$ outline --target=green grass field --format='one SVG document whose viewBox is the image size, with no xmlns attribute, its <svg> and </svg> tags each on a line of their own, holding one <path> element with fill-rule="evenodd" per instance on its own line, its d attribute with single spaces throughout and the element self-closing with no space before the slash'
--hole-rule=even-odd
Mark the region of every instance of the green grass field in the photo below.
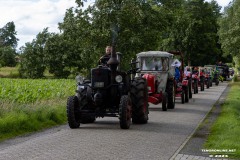
<svg viewBox="0 0 240 160">
<path fill-rule="evenodd" d="M 236 82 L 231 84 L 231 88 L 226 100 L 222 106 L 222 110 L 220 115 L 217 119 L 215 123 L 213 125 L 211 129 L 211 132 L 206 142 L 204 147 L 208 149 L 220 149 L 224 151 L 228 149 L 227 153 L 219 153 L 220 155 L 218 156 L 227 156 L 226 155 L 230 158 L 236 158 L 240 159 L 240 137 L 239 139 L 240 131 L 240 82 Z M 216 154 L 218 153 L 214 153 L 212 154 Z"/>
<path fill-rule="evenodd" d="M 28 79 L 18 79 L 0 78 L 0 141 L 13 137 L 24 134 L 29 133 L 53 126 L 61 124 L 66 123 L 66 104 L 68 96 L 75 95 L 75 81 L 67 79 L 34 79 L 36 80 Z"/>
</svg>

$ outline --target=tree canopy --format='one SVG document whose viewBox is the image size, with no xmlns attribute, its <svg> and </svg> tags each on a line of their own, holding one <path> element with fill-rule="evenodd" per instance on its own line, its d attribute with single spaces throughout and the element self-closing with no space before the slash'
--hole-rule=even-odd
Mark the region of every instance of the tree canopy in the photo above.
<svg viewBox="0 0 240 160">
<path fill-rule="evenodd" d="M 69 8 L 66 12 L 63 22 L 59 23 L 59 27 L 60 33 L 50 33 L 46 30 L 40 33 L 33 42 L 26 44 L 21 53 L 22 59 L 21 68 L 26 77 L 41 77 L 46 68 L 56 77 L 65 78 L 74 73 L 80 72 L 86 75 L 89 73 L 90 69 L 97 66 L 99 58 L 104 54 L 105 47 L 114 43 L 116 47 L 116 51 L 123 53 L 121 65 L 124 70 L 128 69 L 130 61 L 139 52 L 151 50 L 162 50 L 166 51 L 173 50 L 178 50 L 184 52 L 186 63 L 193 65 L 215 64 L 222 56 L 221 41 L 224 49 L 228 52 L 229 49 L 226 49 L 227 43 L 223 41 L 226 28 L 220 28 L 225 20 L 224 17 L 225 13 L 221 15 L 219 6 L 216 1 L 206 2 L 203 0 L 149 0 L 145 1 L 141 0 L 96 0 L 94 4 L 83 10 L 84 1 L 80 0 L 76 0 L 76 7 Z M 219 24 L 217 20 L 223 17 Z M 240 41 L 236 38 L 236 45 Z M 239 27 L 236 24 L 235 28 Z M 224 27 L 229 29 L 229 26 Z"/>
<path fill-rule="evenodd" d="M 18 39 L 16 37 L 17 33 L 15 30 L 15 26 L 14 22 L 9 22 L 2 28 L 0 28 L 0 66 L 15 66 L 16 64 L 15 58 L 16 54 L 16 50 L 17 44 Z"/>
</svg>

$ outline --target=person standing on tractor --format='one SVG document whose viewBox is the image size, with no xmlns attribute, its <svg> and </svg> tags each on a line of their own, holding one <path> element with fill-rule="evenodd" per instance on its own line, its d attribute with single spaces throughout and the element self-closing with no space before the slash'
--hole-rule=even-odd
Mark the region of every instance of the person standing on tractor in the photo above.
<svg viewBox="0 0 240 160">
<path fill-rule="evenodd" d="M 108 61 L 111 57 L 112 47 L 110 46 L 106 46 L 105 53 L 106 54 L 99 59 L 99 64 L 102 65 L 106 66 Z"/>
<path fill-rule="evenodd" d="M 176 59 L 173 63 L 172 66 L 175 67 L 175 76 L 174 74 L 176 82 L 179 82 L 180 80 L 181 73 L 180 72 L 180 68 L 179 67 L 181 66 L 181 62 L 180 61 Z"/>
</svg>

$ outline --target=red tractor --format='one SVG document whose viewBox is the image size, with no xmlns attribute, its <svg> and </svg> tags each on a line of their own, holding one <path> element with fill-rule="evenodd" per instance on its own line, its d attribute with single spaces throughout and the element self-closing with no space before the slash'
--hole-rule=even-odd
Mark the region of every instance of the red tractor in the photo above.
<svg viewBox="0 0 240 160">
<path fill-rule="evenodd" d="M 148 102 L 149 102 L 156 105 L 160 103 L 162 103 L 162 109 L 163 111 L 167 111 L 167 109 L 173 109 L 175 106 L 175 83 L 174 76 L 175 72 L 173 67 L 171 67 L 171 65 L 173 61 L 173 54 L 167 52 L 159 51 L 149 51 L 147 52 L 142 52 L 137 54 L 137 61 L 139 62 L 137 67 L 140 69 L 139 73 L 137 76 L 145 78 L 147 80 L 148 92 Z"/>
<path fill-rule="evenodd" d="M 189 102 L 189 98 L 192 98 L 192 81 L 191 72 L 188 70 L 185 71 L 184 68 L 184 57 L 182 52 L 176 51 L 169 52 L 177 56 L 180 56 L 181 63 L 179 60 L 175 59 L 175 60 L 172 64 L 172 65 L 175 69 L 179 69 L 180 71 L 180 76 L 178 79 L 176 75 L 175 77 L 176 83 L 176 94 L 175 92 L 176 97 L 181 97 L 181 100 L 182 104 L 186 102 Z"/>
<path fill-rule="evenodd" d="M 192 87 L 195 95 L 196 94 L 198 93 L 198 85 L 200 80 L 199 75 L 198 68 L 197 67 L 193 67 L 192 72 Z"/>
</svg>

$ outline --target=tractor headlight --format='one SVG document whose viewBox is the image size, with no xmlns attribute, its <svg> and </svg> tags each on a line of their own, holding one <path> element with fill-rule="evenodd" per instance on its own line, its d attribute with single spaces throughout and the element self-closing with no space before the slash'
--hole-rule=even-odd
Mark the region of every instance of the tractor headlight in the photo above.
<svg viewBox="0 0 240 160">
<path fill-rule="evenodd" d="M 78 83 L 82 84 L 84 80 L 84 78 L 82 76 L 78 75 L 77 75 L 75 79 L 77 83 Z"/>
<path fill-rule="evenodd" d="M 115 78 L 115 81 L 119 83 L 121 83 L 123 79 L 121 75 L 117 75 Z"/>
</svg>

